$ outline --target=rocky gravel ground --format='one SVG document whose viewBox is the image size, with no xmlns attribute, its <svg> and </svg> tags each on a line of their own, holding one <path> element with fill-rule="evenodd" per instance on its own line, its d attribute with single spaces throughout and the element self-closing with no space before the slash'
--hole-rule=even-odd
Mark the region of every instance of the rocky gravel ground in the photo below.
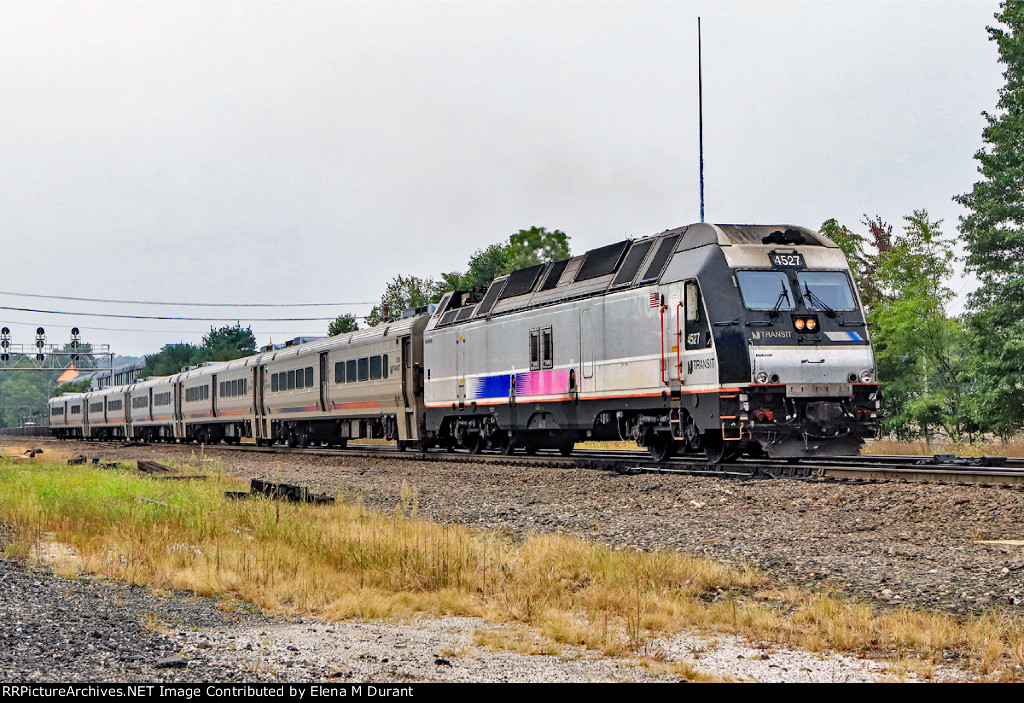
<svg viewBox="0 0 1024 703">
<path fill-rule="evenodd" d="M 611 544 L 684 551 L 736 563 L 753 563 L 786 583 L 809 585 L 826 583 L 882 605 L 907 604 L 962 614 L 997 608 L 1024 615 L 1024 545 L 997 543 L 1024 540 L 1024 489 L 897 482 L 859 483 L 785 479 L 757 480 L 661 475 L 619 475 L 597 470 L 526 467 L 479 463 L 285 454 L 264 455 L 212 448 L 204 456 L 222 458 L 238 475 L 301 484 L 385 511 L 395 509 L 403 483 L 417 490 L 420 515 L 515 533 L 538 531 L 567 533 Z M 128 459 L 164 457 L 184 460 L 196 453 L 194 448 L 168 446 L 122 447 L 89 448 L 94 454 Z"/>
<path fill-rule="evenodd" d="M 181 594 L 160 598 L 143 588 L 94 579 L 67 580 L 56 576 L 44 567 L 29 568 L 0 558 L 0 682 L 229 682 L 337 682 L 341 683 L 482 682 L 686 682 L 683 675 L 659 675 L 632 661 L 567 647 L 560 656 L 528 656 L 505 650 L 492 651 L 475 643 L 474 634 L 496 626 L 471 618 L 418 619 L 400 624 L 382 621 L 329 623 L 311 619 L 286 620 L 247 612 L 222 612 L 215 601 Z M 688 635 L 649 643 L 649 654 L 665 662 L 686 662 L 693 677 L 742 681 L 853 682 L 916 678 L 884 663 L 842 655 L 828 656 L 753 645 L 737 638 Z M 943 666 L 933 673 L 932 680 L 969 680 L 968 673 Z"/>
</svg>

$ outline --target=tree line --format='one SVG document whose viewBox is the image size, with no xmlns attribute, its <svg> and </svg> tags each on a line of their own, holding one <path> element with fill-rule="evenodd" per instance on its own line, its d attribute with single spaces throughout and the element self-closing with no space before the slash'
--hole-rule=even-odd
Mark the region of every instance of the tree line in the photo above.
<svg viewBox="0 0 1024 703">
<path fill-rule="evenodd" d="M 880 380 L 884 381 L 883 406 L 885 429 L 898 438 L 943 436 L 958 441 L 986 436 L 1009 438 L 1024 428 L 1024 0 L 1003 0 L 995 17 L 1002 26 L 987 27 L 990 40 L 996 43 L 1006 85 L 1000 89 L 995 113 L 982 112 L 987 124 L 982 133 L 983 146 L 974 154 L 980 177 L 969 192 L 953 197 L 968 212 L 959 218 L 959 240 L 966 250 L 965 269 L 976 276 L 981 285 L 968 296 L 966 313 L 954 317 L 947 312 L 955 294 L 948 285 L 953 272 L 953 239 L 940 230 L 941 221 L 932 221 L 924 209 L 905 217 L 902 232 L 895 233 L 881 218 L 865 218 L 866 236 L 854 233 L 831 219 L 821 229 L 841 244 L 855 272 L 872 326 Z"/>
</svg>

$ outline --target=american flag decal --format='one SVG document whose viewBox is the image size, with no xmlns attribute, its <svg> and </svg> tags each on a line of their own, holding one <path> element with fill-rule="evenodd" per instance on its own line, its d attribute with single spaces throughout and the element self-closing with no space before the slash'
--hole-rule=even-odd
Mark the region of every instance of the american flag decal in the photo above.
<svg viewBox="0 0 1024 703">
<path fill-rule="evenodd" d="M 660 293 L 652 292 L 649 297 L 650 302 L 649 304 L 651 308 L 659 307 L 661 304 L 661 297 Z"/>
</svg>

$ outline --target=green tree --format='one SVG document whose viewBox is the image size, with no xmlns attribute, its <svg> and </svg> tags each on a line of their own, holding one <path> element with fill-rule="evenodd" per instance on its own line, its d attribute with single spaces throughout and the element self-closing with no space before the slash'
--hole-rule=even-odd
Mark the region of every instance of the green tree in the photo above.
<svg viewBox="0 0 1024 703">
<path fill-rule="evenodd" d="M 1004 27 L 987 27 L 989 39 L 997 44 L 1000 62 L 1006 66 L 1004 87 L 1000 89 L 996 114 L 982 113 L 987 123 L 982 133 L 984 145 L 975 155 L 981 177 L 969 192 L 953 198 L 969 211 L 960 218 L 960 228 L 967 251 L 966 266 L 979 278 L 980 286 L 969 298 L 970 315 L 969 322 L 977 364 L 977 387 L 975 391 L 980 417 L 986 419 L 982 429 L 1008 437 L 1024 426 L 1024 385 L 1021 380 L 1024 369 L 1024 137 L 1024 0 L 1003 0 L 996 18 Z"/>
<path fill-rule="evenodd" d="M 368 325 L 373 326 L 398 315 L 406 309 L 423 306 L 438 301 L 445 291 L 443 284 L 435 279 L 398 275 L 390 282 L 381 298 L 380 303 L 372 308 L 366 319 Z"/>
<path fill-rule="evenodd" d="M 38 422 L 44 415 L 46 410 L 48 395 L 44 389 L 46 384 L 45 372 L 31 371 L 8 371 L 2 385 L 2 405 L 3 411 L 0 416 L 5 427 L 15 427 L 20 425 L 22 420 L 28 418 Z"/>
<path fill-rule="evenodd" d="M 57 385 L 51 395 L 51 397 L 57 397 L 64 393 L 81 393 L 86 392 L 90 389 L 91 381 L 87 379 L 70 381 Z"/>
<path fill-rule="evenodd" d="M 141 374 L 142 377 L 161 377 L 178 373 L 182 368 L 190 365 L 197 350 L 196 346 L 186 343 L 166 344 L 159 353 L 145 356 L 145 366 Z"/>
<path fill-rule="evenodd" d="M 339 316 L 328 325 L 328 336 L 335 336 L 358 330 L 359 328 L 357 320 L 353 313 L 347 313 Z"/>
<path fill-rule="evenodd" d="M 971 404 L 966 401 L 971 380 L 968 341 L 962 320 L 948 318 L 945 308 L 954 295 L 946 283 L 952 274 L 953 255 L 950 242 L 940 230 L 941 221 L 932 221 L 924 208 L 905 218 L 904 232 L 894 235 L 893 228 L 878 217 L 864 219 L 870 236 L 859 236 L 830 219 L 822 229 L 839 242 L 854 269 L 871 324 L 879 378 L 883 383 L 883 415 L 886 430 L 902 439 L 939 433 L 959 441 L 975 428 Z"/>
<path fill-rule="evenodd" d="M 239 323 L 232 325 L 215 328 L 211 327 L 210 332 L 203 337 L 202 343 L 191 360 L 193 365 L 208 361 L 227 361 L 255 354 L 256 348 L 255 338 L 250 327 L 243 328 Z"/>
<path fill-rule="evenodd" d="M 560 230 L 547 231 L 546 228 L 531 227 L 527 230 L 521 230 L 510 237 L 509 246 L 511 261 L 510 271 L 528 267 L 545 262 L 562 260 L 570 257 L 569 237 Z"/>
<path fill-rule="evenodd" d="M 544 228 L 533 227 L 511 235 L 507 243 L 497 243 L 476 251 L 470 259 L 466 273 L 453 272 L 442 274 L 443 290 L 459 290 L 486 289 L 495 278 L 519 269 L 550 261 L 555 261 L 568 258 L 570 253 L 567 235 L 559 230 L 549 232 Z"/>
</svg>

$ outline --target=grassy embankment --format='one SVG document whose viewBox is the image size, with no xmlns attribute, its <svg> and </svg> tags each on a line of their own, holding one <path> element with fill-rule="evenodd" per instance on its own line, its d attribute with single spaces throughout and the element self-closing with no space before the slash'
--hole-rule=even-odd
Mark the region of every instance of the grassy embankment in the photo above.
<svg viewBox="0 0 1024 703">
<path fill-rule="evenodd" d="M 763 574 L 677 553 L 621 550 L 565 536 L 534 535 L 518 541 L 496 533 L 418 519 L 415 492 L 403 487 L 403 499 L 390 516 L 345 501 L 331 506 L 280 504 L 266 500 L 230 501 L 223 491 L 244 488 L 215 471 L 208 481 L 161 481 L 138 476 L 128 469 L 108 470 L 43 462 L 0 460 L 0 520 L 15 528 L 6 556 L 32 561 L 46 552 L 55 571 L 72 578 L 83 572 L 164 589 L 185 589 L 222 599 L 227 611 L 245 601 L 273 613 L 310 615 L 326 619 L 401 617 L 414 614 L 479 616 L 504 625 L 503 629 L 480 634 L 479 643 L 534 653 L 557 653 L 563 645 L 580 645 L 610 654 L 644 656 L 651 638 L 690 629 L 741 634 L 755 641 L 885 656 L 926 675 L 950 651 L 958 652 L 972 669 L 996 678 L 1015 679 L 1024 675 L 1024 622 L 995 615 L 965 620 L 906 609 L 877 613 L 868 605 L 827 593 L 772 588 Z M 690 664 L 647 661 L 652 667 L 693 674 Z"/>
<path fill-rule="evenodd" d="M 991 456 L 1024 457 L 1024 439 L 1014 439 L 1007 442 L 989 441 L 973 443 L 939 443 L 933 442 L 929 444 L 922 440 L 913 442 L 898 442 L 890 440 L 870 441 L 862 449 L 862 454 L 901 455 L 922 455 L 929 456 L 939 453 L 951 453 L 960 456 Z"/>
</svg>

